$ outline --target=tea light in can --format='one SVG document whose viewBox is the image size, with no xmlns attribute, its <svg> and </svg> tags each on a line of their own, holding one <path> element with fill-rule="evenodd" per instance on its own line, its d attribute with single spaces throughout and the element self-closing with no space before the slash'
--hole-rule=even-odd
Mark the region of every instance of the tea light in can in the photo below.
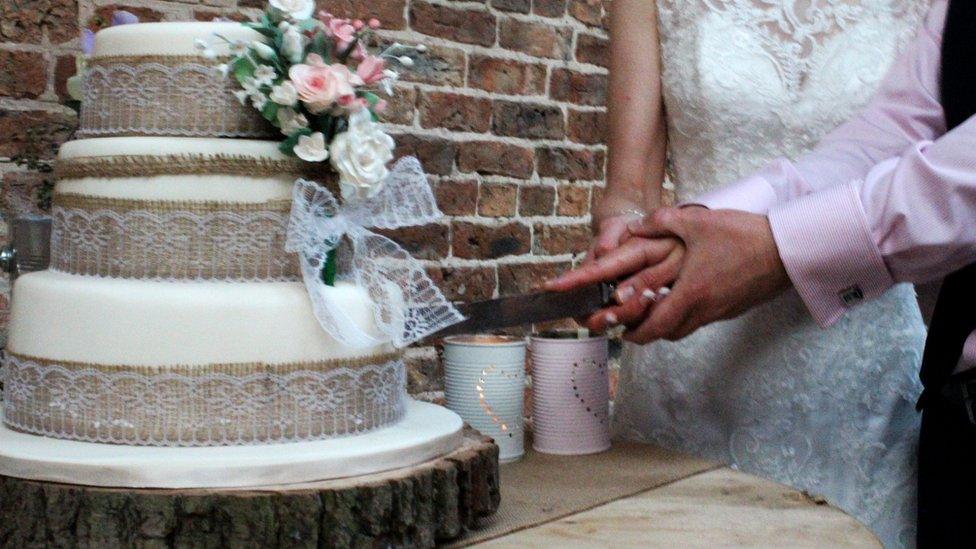
<svg viewBox="0 0 976 549">
<path fill-rule="evenodd" d="M 500 449 L 500 461 L 507 462 L 518 460 L 524 454 L 524 436 L 523 413 L 524 404 L 526 343 L 524 339 L 504 336 L 480 335 L 449 336 L 444 342 L 445 390 L 448 409 L 460 414 L 461 418 L 483 434 L 494 438 Z"/>
<path fill-rule="evenodd" d="M 608 340 L 604 335 L 590 336 L 587 332 L 567 331 L 553 331 L 531 337 L 533 423 L 534 431 L 533 446 L 538 452 L 568 455 L 596 453 L 610 448 L 609 411 Z"/>
</svg>

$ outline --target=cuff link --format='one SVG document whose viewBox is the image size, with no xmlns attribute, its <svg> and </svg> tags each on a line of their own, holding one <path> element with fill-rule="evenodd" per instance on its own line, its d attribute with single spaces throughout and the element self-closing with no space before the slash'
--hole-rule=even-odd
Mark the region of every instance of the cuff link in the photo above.
<svg viewBox="0 0 976 549">
<path fill-rule="evenodd" d="M 864 293 L 859 285 L 853 285 L 839 292 L 839 296 L 846 307 L 851 307 L 864 300 Z"/>
</svg>

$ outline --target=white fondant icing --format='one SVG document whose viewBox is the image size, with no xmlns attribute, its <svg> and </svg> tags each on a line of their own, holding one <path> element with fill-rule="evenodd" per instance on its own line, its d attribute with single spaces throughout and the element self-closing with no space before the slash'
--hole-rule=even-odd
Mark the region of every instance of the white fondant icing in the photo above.
<svg viewBox="0 0 976 549">
<path fill-rule="evenodd" d="M 136 447 L 61 440 L 20 433 L 0 424 L 0 475 L 44 481 L 108 487 L 157 488 L 235 488 L 285 485 L 364 475 L 423 463 L 451 452 L 461 444 L 463 422 L 455 413 L 433 404 L 409 401 L 405 418 L 396 424 L 360 435 L 328 440 L 277 445 L 197 448 Z"/>
<path fill-rule="evenodd" d="M 219 56 L 229 55 L 229 48 L 225 42 L 213 36 L 218 34 L 230 40 L 242 40 L 249 42 L 256 40 L 263 40 L 263 36 L 255 30 L 248 28 L 237 22 L 166 22 L 116 26 L 104 29 L 97 33 L 92 57 L 151 55 L 184 56 L 199 56 L 200 52 L 194 48 L 194 41 L 199 38 L 210 42 Z"/>
<path fill-rule="evenodd" d="M 223 138 L 207 138 L 152 136 L 134 136 L 132 137 L 113 137 L 82 139 L 67 142 L 60 147 L 58 158 L 63 159 L 108 156 L 143 155 L 162 156 L 184 154 L 212 155 L 217 154 L 248 156 L 271 159 L 283 159 L 290 158 L 278 150 L 278 142 L 273 141 Z"/>
<path fill-rule="evenodd" d="M 84 194 L 105 197 L 154 200 L 209 200 L 243 202 L 260 202 L 290 199 L 295 176 L 283 175 L 279 177 L 252 177 L 210 174 L 206 175 L 171 175 L 148 177 L 116 178 L 87 178 L 58 181 L 55 192 Z M 280 160 L 289 158 L 279 151 L 277 142 L 256 140 L 208 138 L 164 137 L 112 137 L 77 140 L 65 143 L 57 154 L 62 160 L 111 156 L 162 156 L 186 154 L 247 156 L 261 159 Z"/>
<path fill-rule="evenodd" d="M 272 200 L 290 200 L 294 183 L 294 177 L 274 178 L 260 178 L 224 175 L 183 175 L 128 178 L 113 178 L 109 179 L 89 178 L 59 181 L 55 188 L 55 193 L 75 193 L 103 197 L 146 200 L 204 200 L 247 203 L 260 203 Z"/>
<path fill-rule="evenodd" d="M 390 351 L 391 347 L 353 348 L 340 344 L 323 331 L 313 314 L 305 288 L 301 282 L 159 282 L 71 275 L 50 270 L 21 275 L 14 286 L 7 348 L 16 353 L 43 358 L 104 364 L 155 365 L 231 363 L 261 361 L 274 364 L 371 355 Z M 375 333 L 369 298 L 361 288 L 341 283 L 330 290 L 355 324 Z"/>
</svg>

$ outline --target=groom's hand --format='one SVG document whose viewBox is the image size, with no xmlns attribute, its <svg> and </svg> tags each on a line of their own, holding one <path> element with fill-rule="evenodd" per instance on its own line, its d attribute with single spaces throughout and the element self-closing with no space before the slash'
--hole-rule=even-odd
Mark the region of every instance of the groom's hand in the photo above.
<svg viewBox="0 0 976 549">
<path fill-rule="evenodd" d="M 626 339 L 643 344 L 659 339 L 675 340 L 683 338 L 708 323 L 734 317 L 788 289 L 791 284 L 779 255 L 768 220 L 765 216 L 730 210 L 709 210 L 699 207 L 658 209 L 651 216 L 628 226 L 635 237 L 651 238 L 672 235 L 679 237 L 687 248 L 676 280 L 669 295 L 650 308 L 645 319 L 625 334 Z"/>
</svg>

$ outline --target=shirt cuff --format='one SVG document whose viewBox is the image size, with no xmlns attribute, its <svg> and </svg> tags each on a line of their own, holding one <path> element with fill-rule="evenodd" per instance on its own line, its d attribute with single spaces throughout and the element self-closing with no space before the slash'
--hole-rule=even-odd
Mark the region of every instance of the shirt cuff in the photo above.
<svg viewBox="0 0 976 549">
<path fill-rule="evenodd" d="M 831 187 L 772 208 L 769 213 L 769 220 L 775 241 L 787 272 L 797 291 L 816 322 L 824 328 L 838 321 L 847 309 L 863 301 L 880 295 L 895 283 L 872 237 L 855 187 L 849 184 Z"/>
<path fill-rule="evenodd" d="M 776 195 L 771 185 L 762 176 L 754 175 L 740 181 L 708 192 L 699 196 L 692 200 L 680 204 L 679 206 L 699 205 L 712 209 L 729 209 L 761 214 L 765 214 L 776 201 Z"/>
</svg>

